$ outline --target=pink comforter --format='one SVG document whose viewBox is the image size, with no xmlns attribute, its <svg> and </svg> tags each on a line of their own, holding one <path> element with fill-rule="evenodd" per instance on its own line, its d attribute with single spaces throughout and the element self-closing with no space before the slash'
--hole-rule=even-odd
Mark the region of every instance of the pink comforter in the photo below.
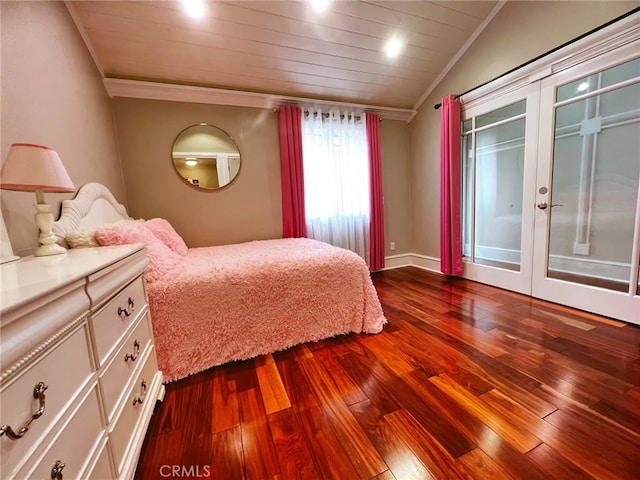
<svg viewBox="0 0 640 480">
<path fill-rule="evenodd" d="M 233 360 L 241 360 L 284 349 L 303 342 L 312 341 L 350 332 L 379 333 L 386 322 L 365 262 L 355 253 L 310 239 L 281 239 L 249 242 L 241 244 L 190 249 L 183 262 L 163 279 L 148 285 L 148 291 L 159 364 L 167 383 Z"/>
</svg>

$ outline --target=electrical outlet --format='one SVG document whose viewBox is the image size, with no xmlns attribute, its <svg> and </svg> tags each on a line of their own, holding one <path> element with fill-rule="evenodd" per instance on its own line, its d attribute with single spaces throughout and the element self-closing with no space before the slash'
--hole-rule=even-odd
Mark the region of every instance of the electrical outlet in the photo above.
<svg viewBox="0 0 640 480">
<path fill-rule="evenodd" d="M 390 249 L 391 251 L 395 251 L 396 246 L 395 242 L 390 242 Z"/>
</svg>

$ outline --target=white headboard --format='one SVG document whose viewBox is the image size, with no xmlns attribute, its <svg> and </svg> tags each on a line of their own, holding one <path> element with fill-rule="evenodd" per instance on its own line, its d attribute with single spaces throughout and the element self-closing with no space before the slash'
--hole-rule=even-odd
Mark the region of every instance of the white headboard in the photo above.
<svg viewBox="0 0 640 480">
<path fill-rule="evenodd" d="M 60 218 L 53 224 L 53 233 L 58 237 L 59 241 L 64 242 L 65 235 L 79 230 L 92 229 L 102 225 L 130 218 L 124 206 L 119 204 L 107 187 L 99 183 L 93 182 L 82 186 L 73 200 L 63 200 Z"/>
</svg>

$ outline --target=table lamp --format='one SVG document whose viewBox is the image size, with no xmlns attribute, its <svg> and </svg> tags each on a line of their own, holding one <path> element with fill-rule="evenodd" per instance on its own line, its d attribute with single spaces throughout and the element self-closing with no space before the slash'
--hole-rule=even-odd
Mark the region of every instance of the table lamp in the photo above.
<svg viewBox="0 0 640 480">
<path fill-rule="evenodd" d="M 0 188 L 7 190 L 36 192 L 36 207 L 35 221 L 40 231 L 39 238 L 40 247 L 35 251 L 35 256 L 43 256 L 61 254 L 66 252 L 65 248 L 55 243 L 56 237 L 52 231 L 54 219 L 50 206 L 44 202 L 44 192 L 59 193 L 75 192 L 76 190 L 62 163 L 61 159 L 55 151 L 45 146 L 23 143 L 15 143 L 11 146 L 0 172 Z"/>
</svg>

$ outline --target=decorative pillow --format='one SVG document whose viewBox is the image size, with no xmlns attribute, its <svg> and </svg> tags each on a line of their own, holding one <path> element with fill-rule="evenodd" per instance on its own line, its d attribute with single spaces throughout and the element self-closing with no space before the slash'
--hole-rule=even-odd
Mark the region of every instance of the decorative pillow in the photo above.
<svg viewBox="0 0 640 480">
<path fill-rule="evenodd" d="M 136 219 L 130 218 L 116 221 L 112 223 L 102 225 L 102 227 L 97 227 L 80 230 L 65 234 L 65 240 L 69 248 L 78 248 L 99 247 L 100 245 L 94 236 L 97 229 L 135 222 L 144 222 L 144 219 Z"/>
<path fill-rule="evenodd" d="M 163 243 L 141 222 L 127 222 L 129 223 L 116 224 L 99 228 L 95 231 L 95 237 L 98 243 L 102 246 L 108 246 L 128 244 L 142 243 L 146 244 L 149 264 L 146 270 L 146 278 L 147 282 L 152 283 L 164 277 L 175 267 L 181 262 L 182 258 Z"/>
<path fill-rule="evenodd" d="M 176 231 L 173 227 L 170 222 L 162 218 L 154 218 L 146 221 L 145 223 L 146 227 L 168 247 L 176 253 L 182 256 L 186 255 L 188 251 L 188 248 L 183 239 Z"/>
<path fill-rule="evenodd" d="M 95 230 L 94 229 L 90 230 L 79 230 L 75 232 L 65 234 L 65 239 L 70 249 L 71 248 L 77 248 L 98 247 L 100 246 L 95 237 Z"/>
</svg>

